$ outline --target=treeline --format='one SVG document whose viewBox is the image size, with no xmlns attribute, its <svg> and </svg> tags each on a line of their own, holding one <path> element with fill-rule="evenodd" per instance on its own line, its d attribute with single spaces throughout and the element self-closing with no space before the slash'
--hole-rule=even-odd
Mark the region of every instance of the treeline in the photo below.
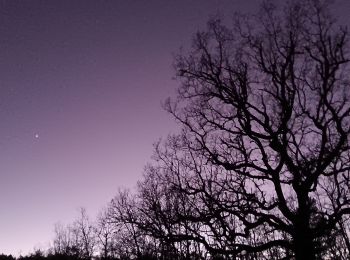
<svg viewBox="0 0 350 260">
<path fill-rule="evenodd" d="M 69 255 L 54 254 L 45 252 L 41 250 L 35 250 L 35 252 L 24 256 L 15 257 L 11 255 L 0 254 L 0 260 L 78 260 L 80 259 L 75 256 Z"/>
<path fill-rule="evenodd" d="M 57 224 L 55 228 L 55 236 L 52 246 L 49 251 L 51 255 L 64 255 L 84 259 L 98 258 L 103 259 L 237 259 L 245 260 L 278 259 L 294 259 L 293 251 L 278 247 L 274 247 L 259 251 L 253 250 L 281 235 L 285 241 L 290 241 L 288 234 L 280 234 L 270 229 L 268 225 L 262 225 L 253 232 L 241 224 L 241 220 L 236 218 L 237 212 L 229 212 L 233 204 L 238 204 L 241 211 L 248 210 L 255 205 L 255 198 L 253 194 L 243 189 L 243 183 L 238 183 L 229 177 L 227 172 L 198 161 L 198 156 L 194 162 L 189 154 L 179 154 L 179 148 L 184 146 L 183 140 L 178 137 L 170 138 L 162 148 L 158 146 L 156 150 L 157 166 L 149 165 L 146 169 L 143 180 L 139 182 L 137 192 L 120 191 L 95 221 L 91 221 L 84 209 L 80 209 L 80 216 L 72 224 L 65 226 Z M 350 245 L 349 235 L 350 218 L 345 217 L 338 221 L 334 229 L 325 236 L 314 241 L 314 245 L 317 250 L 317 259 L 335 259 L 344 260 L 349 259 Z M 247 205 L 247 201 L 237 199 L 237 192 L 249 194 L 251 205 Z M 236 244 L 242 236 L 246 250 L 237 250 Z M 194 171 L 193 166 L 199 167 Z"/>
</svg>

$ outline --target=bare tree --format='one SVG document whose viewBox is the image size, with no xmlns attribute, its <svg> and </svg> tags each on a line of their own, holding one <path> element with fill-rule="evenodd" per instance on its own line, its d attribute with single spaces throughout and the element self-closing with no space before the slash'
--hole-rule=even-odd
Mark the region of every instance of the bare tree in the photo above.
<svg viewBox="0 0 350 260">
<path fill-rule="evenodd" d="M 186 202 L 186 195 L 177 193 L 169 185 L 171 180 L 159 172 L 157 168 L 149 166 L 146 171 L 145 178 L 139 182 L 137 194 L 132 195 L 127 192 L 120 192 L 112 201 L 110 205 L 110 213 L 114 223 L 120 227 L 118 233 L 124 229 L 130 240 L 129 246 L 123 245 L 124 248 L 132 248 L 137 249 L 136 256 L 140 258 L 145 257 L 156 259 L 193 259 L 202 259 L 201 246 L 187 238 L 187 231 L 186 222 L 178 218 L 183 215 L 180 211 L 188 210 Z M 131 252 L 131 256 L 136 254 Z"/>
<path fill-rule="evenodd" d="M 61 223 L 57 223 L 54 228 L 55 236 L 53 242 L 53 246 L 49 251 L 54 255 L 72 257 L 79 258 L 80 256 L 80 247 L 78 237 L 76 230 L 72 225 L 68 225 L 66 226 Z"/>
<path fill-rule="evenodd" d="M 139 195 L 139 211 L 141 214 L 141 221 L 139 225 L 142 230 L 146 231 L 147 234 L 157 239 L 159 246 L 158 251 L 163 258 L 168 259 L 187 259 L 195 255 L 199 258 L 200 254 L 197 249 L 190 240 L 188 235 L 189 223 L 180 218 L 191 210 L 188 198 L 185 194 L 177 192 L 172 185 L 172 178 L 166 174 L 162 174 L 161 170 L 158 167 L 148 166 L 143 181 L 139 182 L 138 197 Z M 191 222 L 192 228 L 195 227 Z"/>
<path fill-rule="evenodd" d="M 225 27 L 219 20 L 210 21 L 207 32 L 199 32 L 194 39 L 192 51 L 178 56 L 175 66 L 181 84 L 177 100 L 167 102 L 166 107 L 184 127 L 182 139 L 188 156 L 195 156 L 182 162 L 182 166 L 189 162 L 193 172 L 199 171 L 195 167 L 200 160 L 200 171 L 206 170 L 206 175 L 213 174 L 203 181 L 197 173 L 202 187 L 194 187 L 194 194 L 201 194 L 199 202 L 204 209 L 183 219 L 202 223 L 214 233 L 219 230 L 211 242 L 195 235 L 190 238 L 202 243 L 213 252 L 235 256 L 250 254 L 265 254 L 270 251 L 282 252 L 285 257 L 292 255 L 298 260 L 305 259 L 327 258 L 327 238 L 337 238 L 341 220 L 350 214 L 350 181 L 349 126 L 350 111 L 348 34 L 346 29 L 337 25 L 329 13 L 327 1 L 316 0 L 290 1 L 283 9 L 265 1 L 259 13 L 251 19 L 240 15 L 232 28 Z M 253 239 L 256 234 L 265 234 L 261 237 Z M 216 179 L 215 174 L 222 177 Z M 172 171 L 178 171 L 171 166 Z"/>
<path fill-rule="evenodd" d="M 53 242 L 53 250 L 52 250 L 54 254 L 61 254 L 65 253 L 66 249 L 70 246 L 69 236 L 67 233 L 67 229 L 61 224 L 63 223 L 56 223 L 54 227 L 54 231 L 55 235 Z"/>
<path fill-rule="evenodd" d="M 280 259 L 288 256 L 288 252 L 279 248 L 270 248 L 261 252 L 252 249 L 268 241 L 272 237 L 285 236 L 285 234 L 276 232 L 263 223 L 252 232 L 247 232 L 247 227 L 244 219 L 255 203 L 251 188 L 244 178 L 240 178 L 219 166 L 207 164 L 207 158 L 198 155 L 196 151 L 191 150 L 186 136 L 170 137 L 163 147 L 157 146 L 157 166 L 148 170 L 146 179 L 142 184 L 146 190 L 151 188 L 148 179 L 152 179 L 158 189 L 164 190 L 163 194 L 173 197 L 173 208 L 171 212 L 159 203 L 157 208 L 147 207 L 148 215 L 167 215 L 162 219 L 168 219 L 172 226 L 178 227 L 163 235 L 174 241 L 191 241 L 188 255 L 194 255 L 204 257 L 208 252 L 213 258 L 228 259 L 234 258 L 245 259 Z M 162 200 L 162 195 L 158 194 L 153 201 Z M 152 225 L 150 230 L 157 230 L 157 226 Z M 157 217 L 151 217 L 149 223 Z M 237 245 L 241 245 L 241 249 L 237 250 Z M 165 220 L 156 222 L 157 223 L 164 223 Z M 143 200 L 148 199 L 144 195 Z"/>
<path fill-rule="evenodd" d="M 80 208 L 79 211 L 79 218 L 75 221 L 73 225 L 76 233 L 76 237 L 77 243 L 79 246 L 81 253 L 81 257 L 87 259 L 91 259 L 95 251 L 96 243 L 96 239 L 94 229 L 95 231 L 94 226 L 86 212 L 86 208 Z"/>
<path fill-rule="evenodd" d="M 98 216 L 95 231 L 99 252 L 101 259 L 111 259 L 114 257 L 114 253 L 116 245 L 115 236 L 117 231 L 118 232 L 119 231 L 117 227 L 112 222 L 109 217 L 108 210 L 109 209 L 104 209 L 106 210 L 102 210 Z"/>
<path fill-rule="evenodd" d="M 145 251 L 145 246 L 144 231 L 139 228 L 140 218 L 140 214 L 136 199 L 134 195 L 130 194 L 130 192 L 125 190 L 126 191 L 119 191 L 115 198 L 110 202 L 109 207 L 109 218 L 114 225 L 118 229 L 117 246 L 119 248 L 117 253 L 120 258 L 124 259 L 137 258 L 141 258 Z"/>
</svg>

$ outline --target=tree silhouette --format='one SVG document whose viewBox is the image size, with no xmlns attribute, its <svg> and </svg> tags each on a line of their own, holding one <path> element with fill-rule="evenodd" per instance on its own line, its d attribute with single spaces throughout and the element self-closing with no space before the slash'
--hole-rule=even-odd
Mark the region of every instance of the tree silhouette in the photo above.
<svg viewBox="0 0 350 260">
<path fill-rule="evenodd" d="M 96 250 L 98 236 L 97 235 L 97 226 L 91 221 L 86 212 L 85 208 L 79 208 L 79 217 L 70 225 L 65 226 L 59 223 L 55 224 L 55 236 L 53 240 L 52 247 L 49 251 L 49 257 L 63 257 L 71 259 L 91 259 L 93 256 Z"/>
<path fill-rule="evenodd" d="M 256 16 L 236 15 L 232 27 L 227 27 L 219 19 L 211 20 L 206 31 L 197 33 L 194 38 L 192 49 L 177 56 L 175 64 L 178 79 L 181 83 L 176 100 L 167 100 L 165 107 L 183 127 L 181 133 L 155 145 L 155 163 L 148 165 L 135 194 L 125 191 L 119 192 L 93 227 L 84 211 L 72 227 L 65 230 L 57 226 L 53 252 L 57 255 L 73 256 L 79 259 L 95 257 L 115 259 L 239 259 L 243 260 L 280 259 L 312 260 L 319 259 L 350 259 L 350 148 L 349 144 L 350 118 L 349 38 L 346 28 L 339 26 L 329 12 L 329 0 L 297 0 L 288 2 L 284 7 L 276 6 L 270 1 L 264 1 Z"/>
<path fill-rule="evenodd" d="M 85 208 L 80 208 L 79 211 L 80 215 L 78 219 L 74 222 L 73 231 L 75 233 L 76 237 L 76 244 L 79 249 L 82 258 L 89 259 L 91 259 L 95 251 L 96 243 L 96 239 L 94 226 L 87 214 Z"/>
<path fill-rule="evenodd" d="M 11 255 L 0 254 L 0 260 L 15 260 L 15 258 Z"/>
<path fill-rule="evenodd" d="M 97 246 L 99 250 L 101 259 L 113 259 L 115 253 L 116 241 L 115 242 L 116 235 L 114 235 L 120 231 L 112 222 L 109 217 L 108 211 L 109 210 L 105 209 L 99 213 L 96 224 L 95 229 L 96 238 L 97 242 Z"/>
<path fill-rule="evenodd" d="M 193 42 L 192 51 L 178 56 L 175 65 L 181 85 L 177 100 L 166 102 L 166 108 L 184 126 L 181 140 L 170 153 L 162 151 L 160 158 L 167 161 L 167 171 L 182 177 L 172 181 L 174 189 L 195 199 L 197 210 L 189 214 L 180 214 L 178 220 L 204 223 L 210 233 L 202 234 L 194 233 L 187 238 L 204 244 L 211 252 L 226 255 L 266 254 L 272 250 L 286 257 L 311 260 L 326 256 L 329 243 L 340 236 L 347 237 L 348 233 L 341 224 L 350 213 L 350 186 L 349 122 L 350 112 L 348 34 L 346 29 L 337 25 L 329 13 L 328 1 L 307 0 L 290 2 L 282 10 L 269 2 L 264 2 L 258 15 L 251 19 L 240 15 L 232 28 L 225 27 L 219 20 L 210 21 L 207 32 L 198 32 Z M 175 156 L 183 149 L 180 160 Z"/>
</svg>

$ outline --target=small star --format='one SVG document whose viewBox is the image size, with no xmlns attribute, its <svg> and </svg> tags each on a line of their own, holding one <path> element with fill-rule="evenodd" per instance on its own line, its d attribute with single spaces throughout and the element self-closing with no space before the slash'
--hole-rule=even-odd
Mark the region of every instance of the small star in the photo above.
<svg viewBox="0 0 350 260">
<path fill-rule="evenodd" d="M 37 139 L 39 138 L 39 134 L 35 134 L 34 136 L 36 140 Z"/>
</svg>

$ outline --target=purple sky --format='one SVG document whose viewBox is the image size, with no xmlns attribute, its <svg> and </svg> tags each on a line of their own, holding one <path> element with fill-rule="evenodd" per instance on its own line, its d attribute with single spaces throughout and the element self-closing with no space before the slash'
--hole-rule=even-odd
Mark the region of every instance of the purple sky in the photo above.
<svg viewBox="0 0 350 260">
<path fill-rule="evenodd" d="M 258 6 L 259 0 L 185 0 L 167 1 L 163 0 L 115 1 L 25 1 L 1 0 L 0 5 L 0 116 L 1 120 L 0 135 L 0 253 L 25 254 L 36 246 L 46 246 L 53 236 L 54 222 L 69 223 L 76 218 L 80 206 L 85 206 L 92 217 L 113 197 L 119 187 L 133 187 L 141 176 L 144 165 L 149 161 L 153 151 L 152 144 L 177 128 L 173 120 L 161 107 L 161 101 L 172 95 L 178 83 L 173 81 L 172 56 L 182 46 L 189 46 L 192 34 L 204 26 L 209 17 L 219 12 L 227 15 L 237 11 L 253 11 Z M 341 4 L 339 16 L 350 14 L 349 0 L 338 0 Z"/>
</svg>

